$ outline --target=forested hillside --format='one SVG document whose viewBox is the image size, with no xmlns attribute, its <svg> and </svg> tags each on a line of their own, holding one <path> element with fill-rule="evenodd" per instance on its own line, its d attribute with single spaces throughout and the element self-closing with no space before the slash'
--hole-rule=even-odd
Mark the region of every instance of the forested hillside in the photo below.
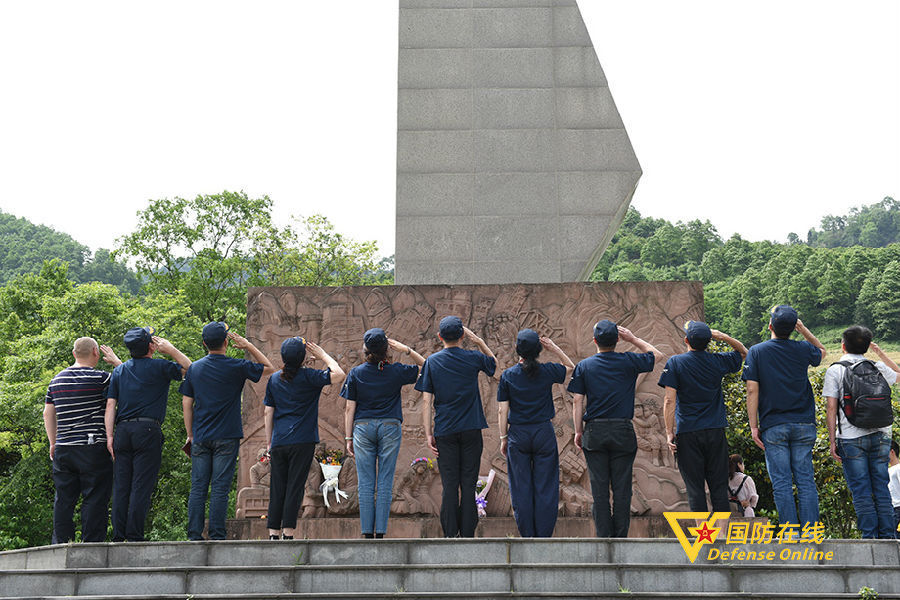
<svg viewBox="0 0 900 600">
<path fill-rule="evenodd" d="M 68 235 L 42 225 L 36 225 L 24 218 L 19 218 L 0 210 L 0 285 L 20 275 L 38 272 L 45 261 L 57 259 L 68 264 L 69 275 L 74 281 L 81 282 L 97 281 L 114 285 L 125 291 L 136 293 L 140 286 L 137 276 L 123 264 L 113 259 L 109 250 L 100 248 L 92 254 L 91 250 Z"/>
<path fill-rule="evenodd" d="M 827 216 L 822 219 L 821 228 L 809 230 L 807 243 L 792 234 L 788 243 L 747 241 L 737 234 L 724 241 L 709 221 L 672 222 L 641 216 L 637 210 L 631 209 L 594 272 L 592 279 L 602 281 L 655 280 L 699 280 L 704 282 L 706 317 L 711 324 L 749 343 L 761 341 L 767 321 L 767 309 L 775 304 L 788 303 L 796 307 L 805 323 L 811 327 L 841 326 L 853 322 L 869 325 L 879 337 L 896 338 L 900 329 L 900 234 L 900 203 L 886 197 L 882 202 L 853 210 L 844 217 Z"/>
</svg>

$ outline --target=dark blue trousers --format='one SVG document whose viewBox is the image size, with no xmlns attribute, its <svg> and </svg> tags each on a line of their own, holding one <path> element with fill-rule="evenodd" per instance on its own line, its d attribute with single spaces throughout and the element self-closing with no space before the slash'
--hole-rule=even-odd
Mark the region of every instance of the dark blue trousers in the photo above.
<svg viewBox="0 0 900 600">
<path fill-rule="evenodd" d="M 159 424 L 147 421 L 122 421 L 116 425 L 113 447 L 115 455 L 114 466 L 114 484 L 112 509 L 113 541 L 144 541 L 144 531 L 146 518 L 150 507 L 152 494 L 155 489 L 160 468 L 163 437 Z"/>
<path fill-rule="evenodd" d="M 552 423 L 548 421 L 536 424 L 510 424 L 508 430 L 508 446 L 507 450 L 508 470 L 511 498 L 518 530 L 522 537 L 551 537 L 557 520 L 559 499 L 559 461 L 557 441 Z"/>
</svg>

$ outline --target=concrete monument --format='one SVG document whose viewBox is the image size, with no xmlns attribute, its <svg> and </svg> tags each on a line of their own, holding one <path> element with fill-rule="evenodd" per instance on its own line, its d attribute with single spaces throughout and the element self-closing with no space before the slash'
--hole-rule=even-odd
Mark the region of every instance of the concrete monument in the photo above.
<svg viewBox="0 0 900 600">
<path fill-rule="evenodd" d="M 401 0 L 399 31 L 396 277 L 397 284 L 550 283 L 587 280 L 627 210 L 641 170 L 575 0 Z"/>
<path fill-rule="evenodd" d="M 702 287 L 696 282 L 641 282 L 637 283 L 595 283 L 434 286 L 377 286 L 330 288 L 251 288 L 248 299 L 247 337 L 279 367 L 281 342 L 287 337 L 300 334 L 318 343 L 347 371 L 363 361 L 362 336 L 369 327 L 383 327 L 390 336 L 408 344 L 426 357 L 442 347 L 436 333 L 441 316 L 456 314 L 496 352 L 500 370 L 516 364 L 515 333 L 527 326 L 553 338 L 575 361 L 594 353 L 591 331 L 598 318 L 612 318 L 669 355 L 683 350 L 683 322 L 703 316 Z M 635 427 L 640 444 L 635 466 L 632 511 L 636 515 L 657 514 L 667 510 L 687 510 L 682 481 L 665 446 L 662 424 L 662 390 L 656 384 L 662 365 L 637 379 Z M 436 467 L 416 458 L 430 458 L 422 428 L 421 395 L 408 385 L 403 391 L 403 437 L 394 488 L 393 515 L 437 515 L 441 489 Z M 555 425 L 560 454 L 561 480 L 560 516 L 589 517 L 592 498 L 583 455 L 574 448 L 570 395 L 557 387 Z M 499 451 L 497 423 L 496 380 L 481 378 L 481 392 L 488 423 L 480 473 L 487 474 L 493 468 L 497 475 L 486 500 L 488 516 L 510 516 L 506 461 Z M 240 453 L 242 465 L 256 465 L 259 449 L 264 447 L 264 381 L 246 386 L 243 403 L 244 437 Z M 304 517 L 347 516 L 357 513 L 355 498 L 356 475 L 352 460 L 342 468 L 340 488 L 350 494 L 349 501 L 325 507 L 318 489 L 322 475 L 312 468 L 301 513 Z M 320 400 L 319 425 L 322 443 L 335 448 L 343 447 L 343 402 L 337 388 L 326 387 Z M 259 516 L 268 489 L 258 487 L 258 473 L 240 469 L 238 510 L 240 516 Z"/>
</svg>

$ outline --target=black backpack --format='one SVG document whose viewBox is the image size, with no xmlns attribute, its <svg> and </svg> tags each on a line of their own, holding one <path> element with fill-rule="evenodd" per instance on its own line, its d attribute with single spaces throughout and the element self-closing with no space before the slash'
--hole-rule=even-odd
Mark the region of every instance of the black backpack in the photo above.
<svg viewBox="0 0 900 600">
<path fill-rule="evenodd" d="M 891 387 L 876 366 L 871 360 L 865 359 L 857 362 L 841 361 L 832 364 L 845 366 L 842 384 L 841 409 L 849 422 L 856 427 L 869 429 L 890 426 L 893 422 L 893 412 L 891 402 Z"/>
</svg>

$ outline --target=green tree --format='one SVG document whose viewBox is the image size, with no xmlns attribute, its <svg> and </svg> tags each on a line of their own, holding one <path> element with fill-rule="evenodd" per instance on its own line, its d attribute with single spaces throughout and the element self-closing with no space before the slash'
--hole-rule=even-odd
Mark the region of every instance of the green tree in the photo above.
<svg viewBox="0 0 900 600">
<path fill-rule="evenodd" d="M 183 292 L 194 314 L 207 321 L 241 318 L 248 281 L 257 268 L 252 244 L 256 240 L 263 239 L 275 232 L 271 224 L 271 201 L 268 197 L 250 198 L 245 192 L 225 192 L 220 194 L 199 196 L 189 200 L 181 198 L 153 200 L 146 209 L 138 213 L 140 225 L 137 230 L 119 240 L 121 254 L 135 261 L 137 271 L 147 282 L 147 291 L 167 293 Z"/>
<path fill-rule="evenodd" d="M 872 312 L 876 334 L 883 337 L 895 337 L 900 329 L 900 295 L 898 291 L 900 287 L 900 261 L 892 261 L 886 267 L 875 289 L 875 300 Z"/>
<path fill-rule="evenodd" d="M 387 278 L 385 269 L 393 269 L 392 263 L 380 263 L 377 259 L 377 246 L 374 241 L 356 242 L 339 233 L 326 217 L 317 214 L 301 220 L 302 234 L 291 228 L 285 228 L 276 235 L 260 241 L 257 252 L 259 268 L 251 280 L 253 285 L 304 286 L 327 286 L 364 285 L 392 281 L 392 276 Z"/>
</svg>

